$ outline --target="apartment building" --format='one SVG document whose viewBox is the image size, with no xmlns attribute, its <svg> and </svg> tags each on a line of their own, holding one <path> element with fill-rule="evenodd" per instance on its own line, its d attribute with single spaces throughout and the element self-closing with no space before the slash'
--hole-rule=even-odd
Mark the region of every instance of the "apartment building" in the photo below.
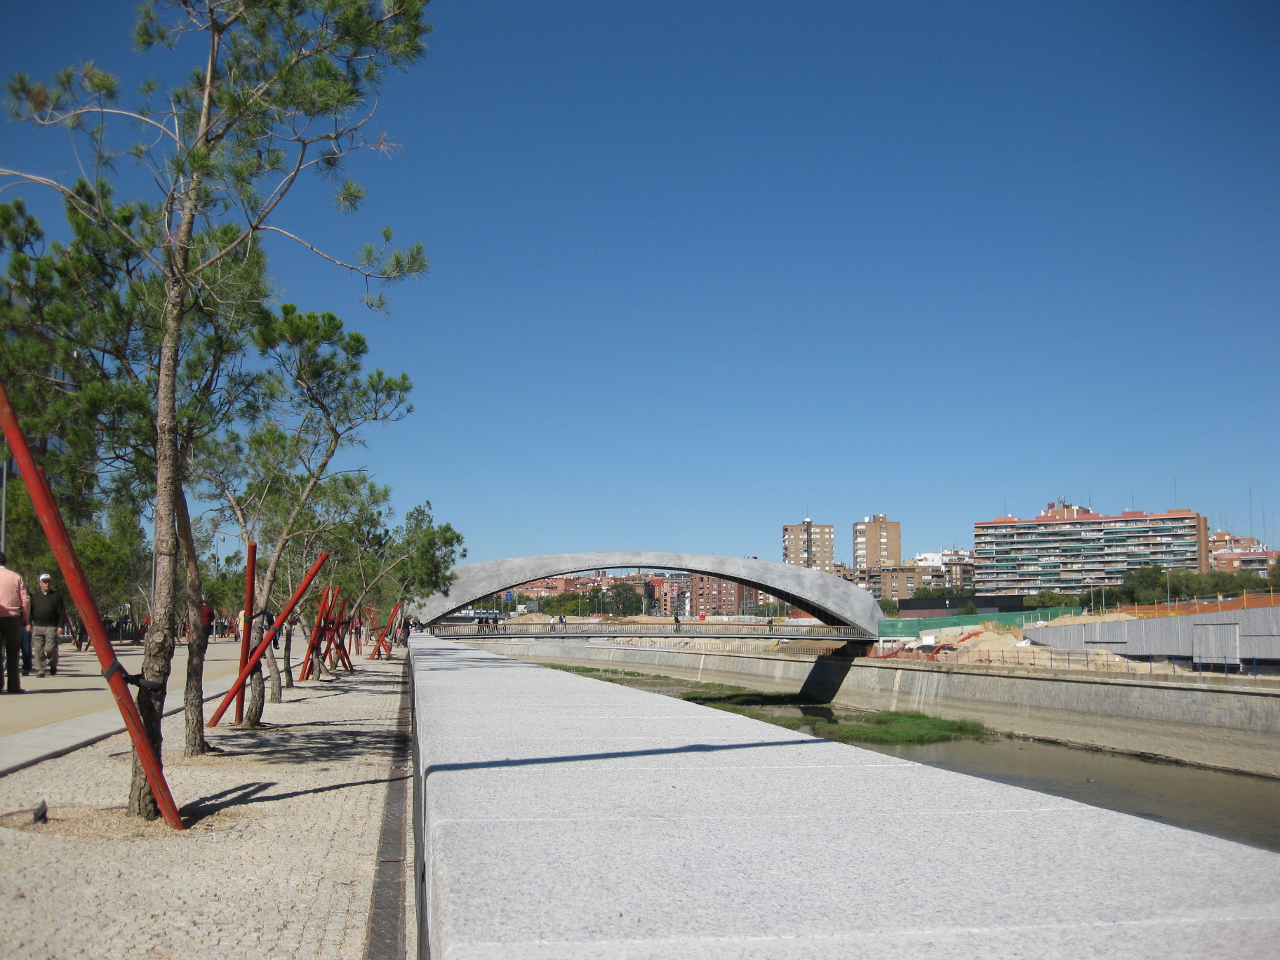
<svg viewBox="0 0 1280 960">
<path fill-rule="evenodd" d="M 944 574 L 944 587 L 960 591 L 973 589 L 974 579 L 974 557 L 971 551 L 951 549 L 917 554 L 913 561 L 916 566 L 940 567 Z"/>
<path fill-rule="evenodd" d="M 922 588 L 939 588 L 945 586 L 946 573 L 944 568 L 937 566 L 916 565 L 913 561 L 899 566 L 877 568 L 870 572 L 866 587 L 875 599 L 890 599 L 894 601 L 911 598 Z"/>
<path fill-rule="evenodd" d="M 1280 560 L 1280 551 L 1269 550 L 1268 545 L 1253 537 L 1237 536 L 1226 531 L 1219 530 L 1210 533 L 1208 540 L 1211 569 L 1224 572 L 1254 571 L 1264 577 L 1268 576 L 1270 567 Z"/>
<path fill-rule="evenodd" d="M 579 578 L 574 576 L 554 577 L 531 581 L 516 588 L 520 594 L 535 598 L 572 592 L 578 589 Z"/>
<path fill-rule="evenodd" d="M 1208 549 L 1211 557 L 1215 554 L 1221 552 L 1250 552 L 1268 549 L 1266 544 L 1251 536 L 1239 536 L 1225 530 L 1218 530 L 1210 533 L 1208 537 Z"/>
<path fill-rule="evenodd" d="M 875 515 L 853 525 L 853 569 L 867 571 L 878 567 L 893 567 L 902 566 L 900 522 L 887 520 L 886 515 Z"/>
<path fill-rule="evenodd" d="M 1048 504 L 1037 518 L 1026 520 L 1010 516 L 974 523 L 974 586 L 977 594 L 1030 594 L 1048 590 L 1080 594 L 1091 585 L 1120 585 L 1127 570 L 1153 565 L 1207 572 L 1209 564 L 1207 518 L 1187 508 L 1151 514 L 1134 510 L 1115 515 L 1101 515 L 1063 501 Z"/>
<path fill-rule="evenodd" d="M 1220 551 L 1212 556 L 1212 565 L 1215 570 L 1228 573 L 1237 572 L 1252 571 L 1265 578 L 1275 564 L 1280 563 L 1280 551 L 1260 549 L 1248 551 Z"/>
<path fill-rule="evenodd" d="M 758 604 L 758 590 L 716 577 L 694 573 L 691 578 L 689 593 L 689 614 L 694 617 L 706 615 L 739 615 L 750 614 Z"/>
<path fill-rule="evenodd" d="M 691 616 L 690 601 L 693 574 L 677 572 L 665 574 L 655 600 L 658 607 L 657 615 L 668 617 L 677 616 L 687 617 Z"/>
<path fill-rule="evenodd" d="M 783 525 L 783 562 L 818 570 L 828 573 L 833 573 L 835 564 L 834 525 L 815 524 L 807 517 L 802 523 Z"/>
</svg>

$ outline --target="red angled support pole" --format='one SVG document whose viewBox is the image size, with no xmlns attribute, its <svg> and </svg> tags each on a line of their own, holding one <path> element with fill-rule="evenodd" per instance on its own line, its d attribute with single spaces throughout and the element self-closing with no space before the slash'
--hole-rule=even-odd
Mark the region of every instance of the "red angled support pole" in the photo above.
<svg viewBox="0 0 1280 960">
<path fill-rule="evenodd" d="M 330 668 L 340 665 L 346 665 L 349 669 L 354 670 L 344 648 L 344 638 L 349 626 L 350 622 L 346 617 L 346 607 L 347 601 L 345 598 L 339 606 L 336 617 L 330 618 L 330 624 L 327 631 L 327 640 L 321 660 L 328 663 Z"/>
<path fill-rule="evenodd" d="M 241 646 L 239 668 L 243 670 L 249 658 L 253 616 L 254 612 L 256 584 L 256 559 L 257 545 L 255 541 L 247 544 L 247 555 L 244 621 L 242 628 Z M 244 691 L 242 687 L 236 699 L 235 724 L 243 723 Z"/>
<path fill-rule="evenodd" d="M 373 659 L 380 657 L 380 652 L 384 651 L 388 660 L 394 659 L 391 643 L 387 639 L 387 635 L 402 605 L 397 603 L 381 630 L 377 641 L 368 658 Z"/>
<path fill-rule="evenodd" d="M 320 662 L 320 645 L 324 640 L 330 627 L 331 616 L 337 606 L 337 599 L 342 588 L 339 584 L 328 593 L 327 601 L 318 613 L 316 626 L 307 650 L 303 669 L 300 673 L 299 680 L 307 680 L 315 673 Z"/>
<path fill-rule="evenodd" d="M 312 581 L 328 558 L 330 553 L 322 552 L 309 570 L 288 602 L 271 627 L 264 631 L 262 638 L 221 703 L 206 725 L 211 728 L 216 726 L 238 693 L 242 691 L 247 678 L 260 661 L 274 636 L 292 613 L 294 608 L 305 594 Z"/>
<path fill-rule="evenodd" d="M 331 668 L 334 666 L 334 643 L 342 620 L 345 613 L 346 599 L 344 599 L 331 612 L 326 629 L 323 649 L 320 655 L 320 660 L 325 663 Z"/>
<path fill-rule="evenodd" d="M 313 626 L 313 631 L 302 659 L 298 681 L 304 681 L 309 678 L 312 667 L 311 652 L 322 629 L 323 620 L 327 613 L 331 586 L 325 586 L 322 591 L 318 604 L 316 620 Z"/>
<path fill-rule="evenodd" d="M 184 825 L 167 783 L 159 760 L 147 736 L 142 719 L 129 692 L 125 672 L 108 638 L 87 581 L 46 478 L 34 461 L 4 387 L 0 382 L 0 424 L 19 467 L 46 537 L 52 548 L 119 709 L 162 816 L 171 827 L 182 831 Z"/>
</svg>

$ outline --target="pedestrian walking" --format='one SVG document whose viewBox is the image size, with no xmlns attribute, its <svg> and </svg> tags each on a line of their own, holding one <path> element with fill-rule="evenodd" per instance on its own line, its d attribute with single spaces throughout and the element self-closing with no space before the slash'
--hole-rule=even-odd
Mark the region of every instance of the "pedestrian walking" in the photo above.
<svg viewBox="0 0 1280 960">
<path fill-rule="evenodd" d="M 22 693 L 19 675 L 19 661 L 23 629 L 30 621 L 30 599 L 22 577 L 5 566 L 8 557 L 0 550 L 0 639 L 3 643 L 7 684 L 7 693 Z"/>
<path fill-rule="evenodd" d="M 38 578 L 39 589 L 30 602 L 30 618 L 37 676 L 43 678 L 48 673 L 57 675 L 59 635 L 61 625 L 66 618 L 65 604 L 61 595 L 53 588 L 51 574 L 41 573 Z"/>
<path fill-rule="evenodd" d="M 212 639 L 214 634 L 215 612 L 212 606 L 208 604 L 206 599 L 202 597 L 201 606 L 201 614 L 203 633 L 203 638 L 206 644 Z"/>
<path fill-rule="evenodd" d="M 28 623 L 23 626 L 21 633 L 20 647 L 21 659 L 21 672 L 22 676 L 29 676 L 33 668 L 33 651 L 31 637 L 30 624 Z"/>
</svg>

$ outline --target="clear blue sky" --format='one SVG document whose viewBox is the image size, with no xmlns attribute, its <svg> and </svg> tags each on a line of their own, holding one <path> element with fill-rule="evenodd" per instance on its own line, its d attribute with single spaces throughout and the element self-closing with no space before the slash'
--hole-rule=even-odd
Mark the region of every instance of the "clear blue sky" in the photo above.
<svg viewBox="0 0 1280 960">
<path fill-rule="evenodd" d="M 1059 495 L 1103 510 L 1171 508 L 1175 500 L 1247 534 L 1252 487 L 1255 533 L 1280 542 L 1278 307 L 1280 303 L 1280 7 L 1267 3 L 921 3 L 434 2 L 430 55 L 388 86 L 376 127 L 402 146 L 395 158 L 360 164 L 371 198 L 359 215 L 342 218 L 321 191 L 302 192 L 279 221 L 345 256 L 383 223 L 424 244 L 433 264 L 428 278 L 393 289 L 391 317 L 368 316 L 353 279 L 295 250 L 274 248 L 280 300 L 337 312 L 370 335 L 375 363 L 415 377 L 417 411 L 407 422 L 374 433 L 362 456 L 404 508 L 425 498 L 467 536 L 471 559 L 591 549 L 664 549 L 780 559 L 781 524 L 806 517 L 837 524 L 837 558 L 849 559 L 851 522 L 876 511 L 902 521 L 906 552 L 971 543 L 973 521 L 1009 512 L 1026 517 Z M 131 4 L 49 2 L 10 10 L 0 40 L 1 71 L 44 75 L 84 58 L 132 80 L 162 68 L 130 50 Z M 4 125 L 0 164 L 48 172 L 74 169 L 64 136 Z M 22 189 L 48 222 L 58 207 Z"/>
</svg>

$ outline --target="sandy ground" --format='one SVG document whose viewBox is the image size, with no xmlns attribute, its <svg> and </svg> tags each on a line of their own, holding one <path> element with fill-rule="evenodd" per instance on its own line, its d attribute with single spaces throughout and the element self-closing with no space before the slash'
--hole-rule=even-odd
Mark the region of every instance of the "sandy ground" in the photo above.
<svg viewBox="0 0 1280 960">
<path fill-rule="evenodd" d="M 219 753 L 189 760 L 166 748 L 166 775 L 189 828 L 178 833 L 158 821 L 147 823 L 124 814 L 131 759 L 127 737 L 121 735 L 0 778 L 0 955 L 4 960 L 66 958 L 363 958 L 365 952 L 379 841 L 389 782 L 410 776 L 397 751 L 406 736 L 400 729 L 403 659 L 360 663 L 358 672 L 329 684 L 310 684 L 285 691 L 286 703 L 266 706 L 267 726 L 252 731 L 223 726 L 209 733 Z M 166 720 L 166 746 L 181 744 L 182 716 Z M 50 822 L 33 825 L 30 811 L 44 800 Z M 412 936 L 413 904 L 407 903 L 407 928 Z M 404 874 L 411 876 L 410 850 L 405 855 Z"/>
</svg>

